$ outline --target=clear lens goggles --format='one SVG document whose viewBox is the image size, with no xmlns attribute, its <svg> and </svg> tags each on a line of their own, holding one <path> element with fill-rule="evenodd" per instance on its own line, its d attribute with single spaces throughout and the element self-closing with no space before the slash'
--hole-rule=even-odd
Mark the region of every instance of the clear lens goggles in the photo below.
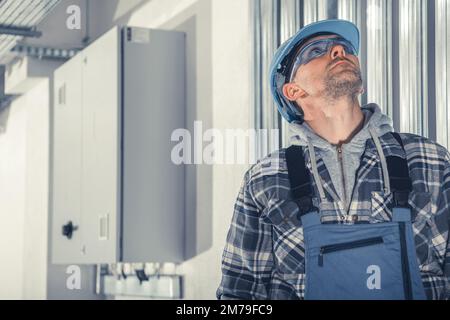
<svg viewBox="0 0 450 320">
<path fill-rule="evenodd" d="M 344 49 L 347 54 L 355 55 L 357 54 L 356 50 L 349 41 L 342 38 L 329 38 L 325 39 L 322 39 L 312 42 L 307 45 L 297 54 L 296 59 L 292 68 L 291 76 L 289 81 L 292 81 L 294 77 L 296 72 L 300 66 L 308 63 L 312 60 L 316 58 L 320 57 L 328 53 L 331 48 L 337 45 L 341 45 Z"/>
</svg>

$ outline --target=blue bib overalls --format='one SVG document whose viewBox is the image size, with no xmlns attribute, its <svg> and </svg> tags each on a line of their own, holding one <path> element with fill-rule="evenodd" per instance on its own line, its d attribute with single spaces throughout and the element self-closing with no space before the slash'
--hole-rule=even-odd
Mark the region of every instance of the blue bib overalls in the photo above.
<svg viewBox="0 0 450 320">
<path fill-rule="evenodd" d="M 312 190 L 309 172 L 306 167 L 301 146 L 291 146 L 285 151 L 291 187 L 291 195 L 299 209 L 299 218 L 302 222 L 305 248 L 306 279 L 305 286 L 305 299 L 388 299 L 405 300 L 426 298 L 422 283 L 417 259 L 411 220 L 411 211 L 408 205 L 408 196 L 412 186 L 406 160 L 395 156 L 386 158 L 391 189 L 394 197 L 393 220 L 385 223 L 358 223 L 356 215 L 354 224 L 331 224 L 321 223 L 321 213 L 312 204 Z M 397 140 L 403 148 L 399 135 L 392 133 Z"/>
</svg>

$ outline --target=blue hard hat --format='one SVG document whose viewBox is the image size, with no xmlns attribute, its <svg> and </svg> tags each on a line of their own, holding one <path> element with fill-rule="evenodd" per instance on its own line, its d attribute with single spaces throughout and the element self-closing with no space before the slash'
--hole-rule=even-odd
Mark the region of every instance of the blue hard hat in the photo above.
<svg viewBox="0 0 450 320">
<path fill-rule="evenodd" d="M 285 98 L 282 92 L 283 85 L 289 81 L 289 74 L 291 65 L 295 57 L 294 55 L 298 47 L 305 39 L 317 34 L 335 34 L 340 36 L 349 41 L 353 45 L 358 55 L 360 38 L 359 31 L 356 25 L 349 21 L 337 19 L 330 19 L 312 23 L 302 28 L 294 35 L 282 44 L 275 53 L 270 66 L 269 73 L 270 88 L 279 112 L 288 122 L 297 121 L 303 122 L 303 115 L 301 110 L 296 106 L 295 102 L 292 102 Z"/>
</svg>

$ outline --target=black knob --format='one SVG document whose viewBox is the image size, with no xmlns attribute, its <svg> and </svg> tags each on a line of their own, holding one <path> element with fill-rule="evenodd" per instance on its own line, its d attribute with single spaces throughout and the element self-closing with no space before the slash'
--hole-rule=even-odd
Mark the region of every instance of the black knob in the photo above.
<svg viewBox="0 0 450 320">
<path fill-rule="evenodd" d="M 68 223 L 62 226 L 62 232 L 63 236 L 65 236 L 69 239 L 73 238 L 72 237 L 73 231 L 77 230 L 78 228 L 78 227 L 73 225 L 72 221 L 69 221 Z"/>
</svg>

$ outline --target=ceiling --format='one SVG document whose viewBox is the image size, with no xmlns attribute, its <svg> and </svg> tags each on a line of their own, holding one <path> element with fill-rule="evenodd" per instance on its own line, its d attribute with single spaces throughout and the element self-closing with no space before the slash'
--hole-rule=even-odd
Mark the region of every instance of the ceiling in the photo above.
<svg viewBox="0 0 450 320">
<path fill-rule="evenodd" d="M 44 18 L 61 0 L 0 0 L 0 27 L 5 27 L 5 29 L 13 28 L 34 29 Z M 23 36 L 0 33 L 0 64 L 5 63 L 8 61 L 11 55 L 10 50 L 15 46 L 17 42 L 23 39 Z"/>
</svg>

